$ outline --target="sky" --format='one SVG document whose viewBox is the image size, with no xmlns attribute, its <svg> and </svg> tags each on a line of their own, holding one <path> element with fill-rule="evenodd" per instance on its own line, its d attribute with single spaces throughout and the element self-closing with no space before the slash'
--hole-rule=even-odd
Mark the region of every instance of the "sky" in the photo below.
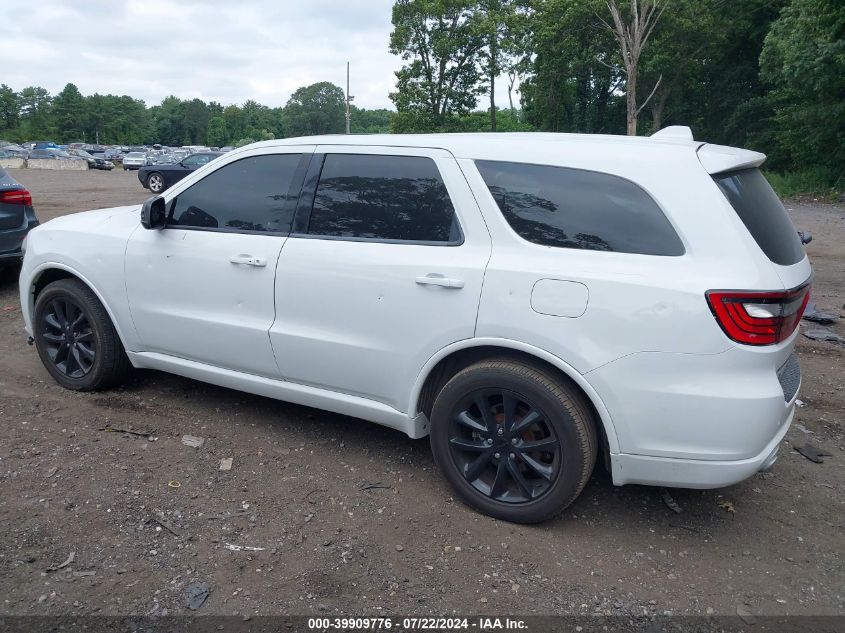
<svg viewBox="0 0 845 633">
<path fill-rule="evenodd" d="M 346 61 L 351 61 L 351 90 L 356 106 L 370 108 L 393 107 L 387 94 L 394 89 L 395 72 L 402 64 L 401 58 L 388 53 L 392 0 L 12 0 L 2 0 L 4 21 L 15 28 L 6 28 L 0 40 L 0 81 L 18 91 L 28 86 L 40 86 L 55 94 L 71 81 L 85 94 L 127 94 L 154 106 L 171 93 L 182 99 L 198 98 L 230 105 L 252 99 L 270 107 L 283 106 L 298 87 L 325 80 L 345 88 Z"/>
</svg>

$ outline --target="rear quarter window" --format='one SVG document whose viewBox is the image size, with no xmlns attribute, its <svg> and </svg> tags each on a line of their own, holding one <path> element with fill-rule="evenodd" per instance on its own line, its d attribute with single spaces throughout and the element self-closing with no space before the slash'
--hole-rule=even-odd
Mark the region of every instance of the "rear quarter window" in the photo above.
<svg viewBox="0 0 845 633">
<path fill-rule="evenodd" d="M 490 192 L 511 228 L 523 238 L 533 243 L 553 247 L 663 256 L 679 256 L 684 254 L 683 244 L 668 219 L 647 192 L 631 181 L 614 175 L 572 168 L 496 161 L 476 161 L 476 165 Z"/>
<path fill-rule="evenodd" d="M 712 177 L 762 251 L 773 263 L 785 266 L 793 265 L 803 260 L 805 254 L 799 237 L 781 202 L 759 169 L 754 168 L 722 173 Z"/>
</svg>

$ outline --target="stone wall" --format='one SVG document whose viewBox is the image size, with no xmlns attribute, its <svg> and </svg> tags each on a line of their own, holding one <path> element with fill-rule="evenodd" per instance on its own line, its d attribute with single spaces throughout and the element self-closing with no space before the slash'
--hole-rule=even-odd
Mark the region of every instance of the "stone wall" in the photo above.
<svg viewBox="0 0 845 633">
<path fill-rule="evenodd" d="M 25 160 L 21 158 L 0 158 L 0 168 L 9 169 L 17 169 L 25 167 Z"/>
<path fill-rule="evenodd" d="M 28 159 L 26 163 L 27 168 L 40 169 L 67 170 L 88 170 L 88 163 L 84 160 L 52 159 Z"/>
</svg>

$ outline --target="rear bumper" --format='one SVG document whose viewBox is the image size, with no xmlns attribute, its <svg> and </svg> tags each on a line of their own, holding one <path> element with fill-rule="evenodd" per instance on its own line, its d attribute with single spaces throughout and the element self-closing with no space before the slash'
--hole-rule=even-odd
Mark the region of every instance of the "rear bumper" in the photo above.
<svg viewBox="0 0 845 633">
<path fill-rule="evenodd" d="M 613 421 L 619 448 L 611 457 L 614 483 L 619 485 L 628 483 L 697 488 L 711 488 L 734 484 L 773 464 L 779 443 L 786 433 L 794 415 L 794 405 L 800 384 L 800 370 L 797 359 L 792 353 L 794 337 L 782 345 L 763 348 L 735 347 L 721 354 L 706 355 L 651 352 L 629 355 L 584 375 L 601 398 Z"/>
<path fill-rule="evenodd" d="M 702 489 L 717 488 L 731 485 L 744 480 L 758 472 L 768 470 L 777 459 L 779 445 L 789 428 L 795 412 L 791 409 L 789 415 L 776 434 L 760 453 L 749 459 L 729 461 L 680 459 L 639 455 L 621 454 L 611 456 L 613 484 L 617 485 L 637 484 Z"/>
<path fill-rule="evenodd" d="M 22 257 L 21 245 L 28 232 L 39 223 L 32 212 L 26 211 L 26 225 L 17 229 L 7 230 L 0 230 L 0 261 L 19 259 Z"/>
</svg>

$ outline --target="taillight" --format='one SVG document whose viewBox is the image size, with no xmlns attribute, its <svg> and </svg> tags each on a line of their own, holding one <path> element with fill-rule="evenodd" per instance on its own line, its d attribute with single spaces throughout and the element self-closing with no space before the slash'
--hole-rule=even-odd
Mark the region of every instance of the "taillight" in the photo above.
<svg viewBox="0 0 845 633">
<path fill-rule="evenodd" d="M 769 345 L 776 344 L 788 338 L 796 329 L 801 319 L 810 295 L 810 283 L 796 289 L 779 292 L 754 292 L 711 290 L 706 293 L 707 300 L 714 315 L 727 336 L 737 342 L 750 345 Z"/>
<path fill-rule="evenodd" d="M 32 206 L 32 200 L 30 192 L 24 188 L 16 190 L 0 191 L 0 203 L 13 204 L 18 204 L 28 206 Z"/>
</svg>

